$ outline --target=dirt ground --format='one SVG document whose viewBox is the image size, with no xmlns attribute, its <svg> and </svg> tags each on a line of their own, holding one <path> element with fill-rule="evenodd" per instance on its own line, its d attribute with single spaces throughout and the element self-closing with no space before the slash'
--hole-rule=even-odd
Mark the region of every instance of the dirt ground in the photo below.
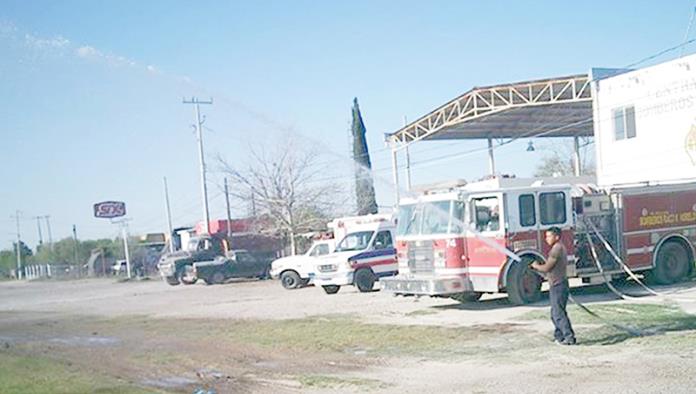
<svg viewBox="0 0 696 394">
<path fill-rule="evenodd" d="M 576 298 L 608 319 L 641 330 L 642 336 L 632 336 L 588 316 L 576 308 L 570 308 L 580 345 L 568 348 L 552 344 L 547 300 L 525 307 L 511 307 L 504 296 L 486 296 L 479 302 L 465 305 L 449 299 L 397 297 L 379 291 L 363 294 L 348 286 L 332 297 L 313 287 L 288 292 L 276 281 L 247 281 L 215 286 L 196 285 L 171 287 L 158 280 L 121 282 L 109 278 L 71 281 L 0 282 L 0 370 L 15 368 L 22 373 L 4 386 L 0 372 L 0 392 L 217 392 L 392 392 L 397 393 L 448 392 L 492 393 L 497 392 L 692 392 L 696 381 L 696 316 L 696 281 L 657 289 L 667 297 L 646 296 L 635 286 L 624 287 L 626 292 L 640 297 L 620 301 L 600 286 L 573 290 Z M 81 382 L 80 388 L 57 389 L 68 379 Z M 65 370 L 64 375 L 46 376 L 46 371 Z"/>
</svg>

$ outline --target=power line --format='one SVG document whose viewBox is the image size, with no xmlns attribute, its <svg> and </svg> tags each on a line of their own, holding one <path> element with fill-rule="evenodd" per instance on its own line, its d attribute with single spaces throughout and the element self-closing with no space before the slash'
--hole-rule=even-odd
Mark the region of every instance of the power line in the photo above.
<svg viewBox="0 0 696 394">
<path fill-rule="evenodd" d="M 690 30 L 691 30 L 694 19 L 694 17 L 696 14 L 696 4 L 695 2 L 693 9 L 692 7 L 692 11 L 688 26 L 686 31 L 685 34 L 683 41 L 686 42 L 690 34 Z M 684 48 L 682 46 L 679 57 L 681 58 L 683 56 Z"/>
</svg>

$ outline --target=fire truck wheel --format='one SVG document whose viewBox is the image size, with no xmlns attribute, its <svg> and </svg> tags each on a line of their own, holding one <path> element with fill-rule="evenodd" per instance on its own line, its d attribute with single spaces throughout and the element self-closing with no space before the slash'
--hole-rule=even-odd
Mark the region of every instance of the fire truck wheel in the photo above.
<svg viewBox="0 0 696 394">
<path fill-rule="evenodd" d="M 182 283 L 186 285 L 190 285 L 194 284 L 197 280 L 197 279 L 194 274 L 194 271 L 192 266 L 185 266 L 181 271 L 180 269 L 178 276 L 178 280 Z"/>
<path fill-rule="evenodd" d="M 180 284 L 179 280 L 175 277 L 166 277 L 165 279 L 166 283 L 172 286 L 175 286 Z"/>
<path fill-rule="evenodd" d="M 541 277 L 528 268 L 528 264 L 524 261 L 520 263 L 514 262 L 508 271 L 507 284 L 507 291 L 508 297 L 511 303 L 517 305 L 521 305 L 531 303 L 538 301 L 541 295 Z"/>
<path fill-rule="evenodd" d="M 322 287 L 327 294 L 335 294 L 340 290 L 340 286 L 336 285 L 324 285 Z"/>
<path fill-rule="evenodd" d="M 482 294 L 481 292 L 461 292 L 463 293 L 459 293 L 451 295 L 449 297 L 461 303 L 475 302 L 479 300 L 481 298 Z"/>
<path fill-rule="evenodd" d="M 284 288 L 289 290 L 298 288 L 301 284 L 301 280 L 298 274 L 294 271 L 284 271 L 280 276 L 281 283 Z"/>
<path fill-rule="evenodd" d="M 371 270 L 363 268 L 359 270 L 355 273 L 355 277 L 354 281 L 356 285 L 360 292 L 371 292 L 373 289 L 375 281 L 375 276 Z"/>
<path fill-rule="evenodd" d="M 689 270 L 689 253 L 680 242 L 671 242 L 667 241 L 661 246 L 658 252 L 656 260 L 656 266 L 653 270 L 653 274 L 655 281 L 659 284 L 670 284 L 675 283 L 685 278 Z"/>
</svg>

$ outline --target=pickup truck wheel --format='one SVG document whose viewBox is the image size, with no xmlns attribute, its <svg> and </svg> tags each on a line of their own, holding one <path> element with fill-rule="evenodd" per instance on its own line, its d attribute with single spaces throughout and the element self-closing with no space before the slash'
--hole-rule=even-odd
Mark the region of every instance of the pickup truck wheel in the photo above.
<svg viewBox="0 0 696 394">
<path fill-rule="evenodd" d="M 266 266 L 263 271 L 258 277 L 259 280 L 265 280 L 270 279 L 270 266 Z"/>
<path fill-rule="evenodd" d="M 327 294 L 335 294 L 340 290 L 340 286 L 336 285 L 324 285 L 322 287 Z"/>
<path fill-rule="evenodd" d="M 212 283 L 216 284 L 220 284 L 224 283 L 225 279 L 224 275 L 220 272 L 216 272 L 213 276 L 212 279 Z"/>
<path fill-rule="evenodd" d="M 172 286 L 175 286 L 180 284 L 180 281 L 175 277 L 165 277 L 165 279 L 166 283 Z"/>
<path fill-rule="evenodd" d="M 196 276 L 194 274 L 194 270 L 192 266 L 188 265 L 187 265 L 179 271 L 178 280 L 182 283 L 186 285 L 190 285 L 194 284 L 197 280 Z"/>
<path fill-rule="evenodd" d="M 450 295 L 450 298 L 460 302 L 460 303 L 464 303 L 475 302 L 479 300 L 481 298 L 482 294 L 481 292 L 461 292 L 463 293 L 459 293 Z"/>
<path fill-rule="evenodd" d="M 355 277 L 354 282 L 360 292 L 370 292 L 373 290 L 374 284 L 376 280 L 375 276 L 371 270 L 364 268 L 359 270 L 355 273 Z"/>
<path fill-rule="evenodd" d="M 298 274 L 294 271 L 286 271 L 281 274 L 280 278 L 282 286 L 286 289 L 290 290 L 291 289 L 295 289 L 299 287 L 301 283 L 301 280 Z"/>
<path fill-rule="evenodd" d="M 541 295 L 541 286 L 542 278 L 528 267 L 530 260 L 523 258 L 522 262 L 513 262 L 508 272 L 507 283 L 507 288 L 508 298 L 511 303 L 515 305 L 522 305 L 538 301 Z"/>
<path fill-rule="evenodd" d="M 685 278 L 689 270 L 689 253 L 681 243 L 672 241 L 668 241 L 661 246 L 656 257 L 656 266 L 652 272 L 655 282 L 663 285 L 675 283 Z"/>
</svg>

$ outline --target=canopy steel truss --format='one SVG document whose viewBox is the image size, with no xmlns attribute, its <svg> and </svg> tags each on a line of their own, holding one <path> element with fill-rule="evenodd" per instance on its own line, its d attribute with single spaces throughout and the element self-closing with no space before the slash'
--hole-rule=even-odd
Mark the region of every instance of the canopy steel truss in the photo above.
<svg viewBox="0 0 696 394">
<path fill-rule="evenodd" d="M 562 120 L 566 122 L 589 117 L 590 126 L 583 129 L 567 130 L 554 135 L 553 129 L 544 136 L 592 135 L 591 116 L 591 99 L 590 78 L 585 74 L 571 76 L 478 88 L 473 89 L 427 114 L 414 122 L 387 136 L 387 142 L 396 150 L 420 140 L 429 139 L 496 138 L 534 137 L 534 135 L 521 135 L 525 130 L 516 130 L 524 125 L 524 121 L 535 115 L 541 116 L 538 111 L 532 112 L 522 110 L 526 108 L 533 111 L 536 107 L 543 112 L 554 111 L 565 114 L 566 118 L 559 118 L 558 123 Z M 464 126 L 495 117 L 501 115 L 497 122 L 507 122 L 516 131 L 508 130 L 503 134 L 491 132 L 484 135 L 483 131 L 471 129 L 467 130 Z M 436 135 L 449 130 L 457 132 L 456 136 Z M 486 127 L 496 128 L 492 123 Z"/>
</svg>

